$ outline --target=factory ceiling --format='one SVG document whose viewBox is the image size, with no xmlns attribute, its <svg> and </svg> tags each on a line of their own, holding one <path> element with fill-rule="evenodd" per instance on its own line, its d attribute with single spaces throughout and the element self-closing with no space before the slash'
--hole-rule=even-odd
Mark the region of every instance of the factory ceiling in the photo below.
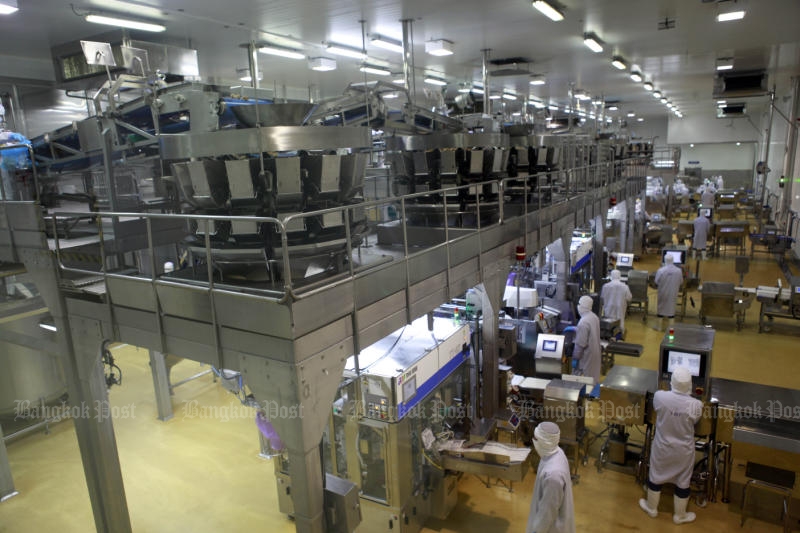
<svg viewBox="0 0 800 533">
<path fill-rule="evenodd" d="M 376 47 L 370 39 L 377 34 L 399 42 L 402 38 L 402 19 L 412 19 L 414 57 L 418 90 L 444 91 L 452 98 L 460 86 L 481 81 L 482 50 L 489 49 L 490 59 L 516 58 L 526 62 L 504 61 L 489 68 L 503 72 L 491 81 L 492 92 L 514 92 L 520 99 L 505 104 L 514 107 L 529 97 L 560 106 L 567 104 L 569 87 L 582 90 L 592 97 L 617 102 L 618 113 L 634 112 L 641 117 L 664 117 L 670 112 L 643 84 L 648 81 L 684 114 L 705 113 L 715 105 L 712 93 L 718 60 L 733 60 L 733 72 L 763 68 L 769 75 L 768 85 L 788 86 L 788 80 L 800 70 L 800 3 L 796 0 L 727 0 L 722 2 L 695 0 L 565 0 L 553 3 L 565 17 L 559 22 L 551 21 L 525 0 L 482 1 L 476 0 L 329 0 L 322 2 L 304 0 L 211 2 L 207 0 L 79 0 L 72 6 L 64 0 L 18 0 L 19 12 L 0 18 L 0 59 L 50 61 L 52 46 L 79 39 L 90 39 L 111 28 L 86 22 L 84 15 L 92 12 L 160 23 L 167 29 L 153 39 L 167 38 L 174 44 L 197 49 L 202 80 L 239 85 L 240 70 L 247 67 L 247 54 L 242 43 L 267 42 L 295 49 L 307 57 L 336 57 L 337 69 L 325 72 L 310 71 L 307 61 L 258 54 L 264 87 L 303 89 L 322 99 L 340 94 L 349 82 L 364 80 L 360 60 L 329 55 L 324 43 L 336 43 L 361 48 L 363 29 L 369 61 L 395 73 L 402 72 L 402 54 Z M 426 54 L 426 42 L 442 39 L 450 42 L 454 53 L 446 57 Z M 585 33 L 594 33 L 604 50 L 596 54 L 583 44 Z M 717 15 L 736 9 L 746 12 L 742 20 L 718 22 Z M 444 89 L 422 83 L 425 74 L 448 81 Z M 614 55 L 624 59 L 625 71 L 611 66 Z M 630 79 L 632 69 L 641 72 L 643 79 L 639 84 Z M 539 75 L 546 83 L 531 86 L 532 75 Z M 387 79 L 368 73 L 367 80 Z M 0 78 L 10 75 L 0 68 Z"/>
</svg>

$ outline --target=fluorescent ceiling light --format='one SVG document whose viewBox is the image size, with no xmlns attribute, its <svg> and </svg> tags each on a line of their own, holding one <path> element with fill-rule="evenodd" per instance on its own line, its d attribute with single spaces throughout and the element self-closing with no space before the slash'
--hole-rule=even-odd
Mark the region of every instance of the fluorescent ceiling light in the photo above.
<svg viewBox="0 0 800 533">
<path fill-rule="evenodd" d="M 446 56 L 454 54 L 453 48 L 453 44 L 451 41 L 443 39 L 439 39 L 425 42 L 425 49 L 428 54 L 436 56 Z"/>
<path fill-rule="evenodd" d="M 512 116 L 521 116 L 521 112 L 514 112 L 513 111 Z"/>
<path fill-rule="evenodd" d="M 639 122 L 643 122 L 644 120 L 644 118 L 640 117 L 638 117 L 637 120 Z"/>
<path fill-rule="evenodd" d="M 718 105 L 722 104 L 726 104 L 727 102 L 727 101 L 723 99 L 724 100 L 718 100 L 717 103 Z"/>
<path fill-rule="evenodd" d="M 393 73 L 393 83 L 401 85 L 405 85 L 406 80 L 402 73 Z"/>
<path fill-rule="evenodd" d="M 719 13 L 717 16 L 717 22 L 725 22 L 729 21 L 740 20 L 744 18 L 745 14 L 745 10 L 740 10 L 738 11 L 732 11 L 724 13 Z"/>
<path fill-rule="evenodd" d="M 542 109 L 546 107 L 546 105 L 542 102 L 535 100 L 530 103 L 537 109 Z"/>
<path fill-rule="evenodd" d="M 607 117 L 606 120 L 607 123 L 612 123 L 613 121 L 614 120 L 610 117 Z"/>
<path fill-rule="evenodd" d="M 683 114 L 679 111 L 676 111 L 675 114 L 677 117 L 682 118 L 683 118 Z"/>
<path fill-rule="evenodd" d="M 541 75 L 532 75 L 530 81 L 529 80 L 530 85 L 544 85 L 546 82 L 545 77 Z"/>
<path fill-rule="evenodd" d="M 595 53 L 599 53 L 603 51 L 603 41 L 593 32 L 584 33 L 584 43 L 589 49 Z"/>
<path fill-rule="evenodd" d="M 618 106 L 614 105 L 609 105 L 607 109 L 609 111 L 616 111 L 618 110 Z"/>
<path fill-rule="evenodd" d="M 642 72 L 637 71 L 632 71 L 630 75 L 630 77 L 633 81 L 638 83 L 643 81 L 643 77 L 641 73 Z"/>
<path fill-rule="evenodd" d="M 548 106 L 549 109 L 554 111 L 558 111 L 558 109 L 559 109 L 557 105 L 552 104 Z"/>
<path fill-rule="evenodd" d="M 669 100 L 665 97 L 662 97 L 660 100 L 661 103 L 666 104 L 668 101 Z"/>
<path fill-rule="evenodd" d="M 8 15 L 14 13 L 18 10 L 18 5 L 17 0 L 3 0 L 0 3 L 0 15 Z"/>
<path fill-rule="evenodd" d="M 39 325 L 40 328 L 53 332 L 57 332 L 57 328 L 55 325 L 48 323 L 44 322 L 40 322 Z"/>
<path fill-rule="evenodd" d="M 596 118 L 596 115 L 594 113 L 590 113 L 589 116 L 589 118 L 594 119 Z"/>
<path fill-rule="evenodd" d="M 460 87 L 458 90 L 458 92 L 464 94 L 469 93 L 473 90 L 469 87 Z"/>
<path fill-rule="evenodd" d="M 396 40 L 385 37 L 374 33 L 371 37 L 371 44 L 374 46 L 402 54 L 403 52 L 403 47 L 401 42 Z"/>
<path fill-rule="evenodd" d="M 584 91 L 579 90 L 574 93 L 575 98 L 582 101 L 590 100 L 591 96 L 589 95 Z"/>
<path fill-rule="evenodd" d="M 661 91 L 657 90 L 654 90 L 654 92 L 652 94 L 654 98 L 658 99 L 662 98 L 662 94 Z"/>
<path fill-rule="evenodd" d="M 292 49 L 279 47 L 272 45 L 260 45 L 258 49 L 260 53 L 282 57 L 292 59 L 304 59 L 307 57 L 302 53 Z"/>
<path fill-rule="evenodd" d="M 320 57 L 309 58 L 309 68 L 316 71 L 331 71 L 337 69 L 337 63 L 334 58 Z"/>
<path fill-rule="evenodd" d="M 643 83 L 643 88 L 648 91 L 652 91 L 654 88 L 654 87 L 652 83 L 653 82 L 647 81 Z"/>
<path fill-rule="evenodd" d="M 364 64 L 358 69 L 362 72 L 383 76 L 387 76 L 391 74 L 390 70 L 376 66 L 367 64 Z"/>
<path fill-rule="evenodd" d="M 144 22 L 107 16 L 90 14 L 91 15 L 86 15 L 85 20 L 92 23 L 100 24 L 152 32 L 162 32 L 166 30 L 165 26 L 158 24 Z"/>
<path fill-rule="evenodd" d="M 716 70 L 719 71 L 732 70 L 734 66 L 733 59 L 729 57 L 727 58 L 718 58 L 716 61 Z"/>
<path fill-rule="evenodd" d="M 564 19 L 564 15 L 559 10 L 554 7 L 549 3 L 543 0 L 535 0 L 532 2 L 532 6 L 553 21 L 560 21 Z"/>
<path fill-rule="evenodd" d="M 473 85 L 472 88 L 472 92 L 476 94 L 484 94 L 484 90 L 482 86 Z"/>
<path fill-rule="evenodd" d="M 246 82 L 252 82 L 252 77 L 248 74 L 248 75 L 242 76 L 238 79 L 241 81 Z M 263 76 L 259 75 L 258 78 L 258 79 L 260 82 L 263 78 Z"/>
<path fill-rule="evenodd" d="M 394 99 L 398 98 L 398 94 L 395 92 L 389 92 L 381 95 L 383 99 Z"/>
<path fill-rule="evenodd" d="M 502 94 L 502 98 L 508 100 L 512 101 L 516 101 L 517 97 L 517 96 L 511 93 L 505 92 Z"/>
<path fill-rule="evenodd" d="M 624 59 L 620 56 L 614 56 L 612 59 L 612 65 L 616 68 L 620 70 L 626 70 L 627 68 L 627 64 Z"/>
<path fill-rule="evenodd" d="M 332 43 L 327 43 L 326 50 L 330 53 L 358 59 L 366 59 L 367 55 L 360 49 Z"/>
<path fill-rule="evenodd" d="M 430 84 L 439 86 L 443 86 L 447 85 L 447 81 L 443 79 L 438 78 L 429 76 L 424 77 L 424 82 Z"/>
<path fill-rule="evenodd" d="M 501 98 L 501 96 L 496 94 L 493 94 L 489 96 L 490 101 L 491 100 L 497 100 Z"/>
<path fill-rule="evenodd" d="M 602 105 L 603 102 L 601 98 L 597 97 L 591 102 L 594 103 L 592 104 L 597 106 Z"/>
<path fill-rule="evenodd" d="M 635 117 L 635 112 L 628 112 L 627 115 L 627 117 L 631 117 L 629 118 Z"/>
<path fill-rule="evenodd" d="M 727 105 L 725 101 L 720 101 L 722 102 L 717 102 L 717 107 L 721 108 L 725 108 Z"/>
</svg>

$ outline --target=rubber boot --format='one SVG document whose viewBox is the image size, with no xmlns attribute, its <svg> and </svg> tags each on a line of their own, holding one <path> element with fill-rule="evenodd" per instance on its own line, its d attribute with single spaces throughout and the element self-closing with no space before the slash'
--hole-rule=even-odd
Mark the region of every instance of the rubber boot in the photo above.
<svg viewBox="0 0 800 533">
<path fill-rule="evenodd" d="M 707 258 L 707 252 L 706 250 L 702 250 L 701 253 L 701 257 L 704 262 Z"/>
<path fill-rule="evenodd" d="M 652 518 L 657 518 L 658 514 L 658 506 L 660 498 L 660 492 L 651 490 L 648 487 L 647 492 L 647 499 L 641 498 L 639 501 L 639 505 L 641 509 L 645 512 Z"/>
<path fill-rule="evenodd" d="M 696 249 L 693 248 L 692 251 L 692 258 L 693 260 L 696 259 Z"/>
<path fill-rule="evenodd" d="M 669 318 L 668 321 L 668 325 L 669 327 L 673 327 L 675 323 L 675 319 L 673 318 Z"/>
<path fill-rule="evenodd" d="M 673 523 L 678 524 L 689 523 L 694 521 L 696 517 L 695 513 L 686 511 L 688 502 L 688 498 L 680 498 L 676 495 L 674 498 L 674 506 Z"/>
</svg>

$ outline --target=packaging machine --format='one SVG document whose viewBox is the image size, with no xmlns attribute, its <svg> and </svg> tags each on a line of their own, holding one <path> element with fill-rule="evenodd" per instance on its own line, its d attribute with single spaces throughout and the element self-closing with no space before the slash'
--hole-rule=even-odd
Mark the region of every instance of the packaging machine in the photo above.
<svg viewBox="0 0 800 533">
<path fill-rule="evenodd" d="M 759 333 L 772 331 L 774 318 L 800 320 L 800 277 L 791 277 L 789 288 L 782 288 L 780 281 L 777 287 L 759 286 L 756 290 L 756 299 L 760 302 L 759 327 Z"/>
</svg>

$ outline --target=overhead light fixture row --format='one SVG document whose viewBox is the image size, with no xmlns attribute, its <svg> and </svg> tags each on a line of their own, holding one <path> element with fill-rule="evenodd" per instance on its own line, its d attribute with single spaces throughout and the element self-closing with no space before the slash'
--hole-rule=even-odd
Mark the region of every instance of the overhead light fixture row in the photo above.
<svg viewBox="0 0 800 533">
<path fill-rule="evenodd" d="M 662 97 L 660 100 L 660 102 L 664 104 L 668 103 L 668 99 L 666 97 Z"/>
<path fill-rule="evenodd" d="M 719 71 L 732 70 L 734 67 L 734 62 L 733 58 L 729 57 L 719 58 L 716 61 L 716 70 Z"/>
<path fill-rule="evenodd" d="M 276 46 L 269 44 L 271 45 L 259 45 L 258 50 L 261 53 L 292 59 L 304 59 L 306 58 L 305 54 L 293 49 L 285 48 Z"/>
<path fill-rule="evenodd" d="M 662 97 L 662 95 L 661 91 L 658 90 L 654 90 L 652 94 L 654 98 L 659 99 L 663 98 Z"/>
<path fill-rule="evenodd" d="M 593 32 L 585 32 L 584 35 L 584 43 L 591 51 L 595 53 L 599 53 L 603 51 L 603 46 L 604 42 Z"/>
<path fill-rule="evenodd" d="M 362 73 L 363 72 L 376 75 L 385 76 L 391 75 L 391 70 L 374 65 L 367 64 L 363 64 L 359 69 Z"/>
<path fill-rule="evenodd" d="M 745 15 L 745 10 L 737 10 L 735 11 L 730 11 L 718 14 L 716 18 L 717 22 L 725 22 L 739 20 L 743 19 Z"/>
<path fill-rule="evenodd" d="M 564 19 L 564 16 L 562 12 L 548 2 L 543 0 L 535 0 L 532 2 L 532 6 L 553 21 L 560 21 Z"/>
<path fill-rule="evenodd" d="M 99 24 L 151 32 L 164 32 L 167 28 L 160 24 L 152 23 L 109 16 L 93 14 L 89 14 L 84 17 L 87 22 Z"/>
<path fill-rule="evenodd" d="M 612 59 L 612 65 L 616 68 L 620 70 L 626 70 L 628 66 L 624 59 L 620 56 L 614 56 Z"/>
<path fill-rule="evenodd" d="M 653 91 L 654 89 L 654 85 L 649 81 L 645 81 L 643 84 L 643 88 L 648 91 Z"/>
<path fill-rule="evenodd" d="M 313 70 L 322 72 L 335 70 L 337 67 L 337 63 L 334 58 L 320 57 L 309 58 L 309 68 Z"/>
<path fill-rule="evenodd" d="M 545 77 L 542 75 L 532 75 L 529 84 L 535 86 L 539 85 L 543 85 L 547 82 L 546 81 Z"/>
<path fill-rule="evenodd" d="M 326 50 L 330 53 L 343 56 L 348 57 L 359 59 L 366 59 L 367 57 L 366 53 L 363 50 L 352 47 L 347 46 L 334 43 L 327 43 Z"/>
<path fill-rule="evenodd" d="M 428 40 L 425 44 L 426 53 L 435 56 L 444 56 L 453 55 L 453 42 L 445 39 Z"/>
<path fill-rule="evenodd" d="M 18 9 L 18 5 L 17 0 L 2 0 L 0 3 L 0 15 L 9 15 L 15 13 Z"/>
<path fill-rule="evenodd" d="M 642 72 L 638 71 L 632 71 L 630 75 L 630 77 L 633 81 L 638 83 L 643 81 L 643 77 Z"/>
<path fill-rule="evenodd" d="M 447 81 L 443 79 L 434 77 L 432 76 L 427 76 L 424 78 L 424 82 L 430 84 L 439 86 L 443 86 L 447 85 Z"/>
<path fill-rule="evenodd" d="M 370 43 L 374 46 L 398 53 L 403 53 L 403 47 L 401 42 L 378 34 L 373 34 L 370 38 Z"/>
</svg>

